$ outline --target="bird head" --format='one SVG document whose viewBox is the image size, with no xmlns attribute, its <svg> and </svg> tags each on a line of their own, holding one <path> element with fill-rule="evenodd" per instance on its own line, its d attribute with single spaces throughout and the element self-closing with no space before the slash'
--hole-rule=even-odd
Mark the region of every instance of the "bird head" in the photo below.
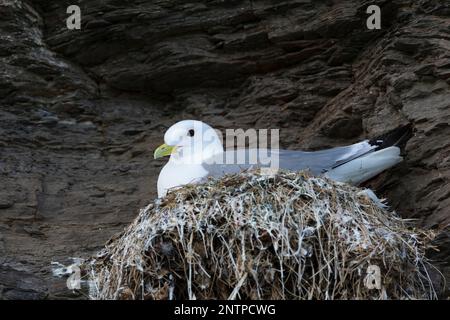
<svg viewBox="0 0 450 320">
<path fill-rule="evenodd" d="M 200 121 L 194 120 L 183 120 L 171 126 L 166 132 L 164 136 L 164 141 L 165 143 L 157 148 L 154 153 L 154 158 L 157 159 L 166 156 L 170 156 L 170 161 L 180 160 L 184 163 L 190 162 L 193 163 L 200 163 L 213 155 L 223 151 L 223 147 L 218 132 L 208 125 Z"/>
</svg>

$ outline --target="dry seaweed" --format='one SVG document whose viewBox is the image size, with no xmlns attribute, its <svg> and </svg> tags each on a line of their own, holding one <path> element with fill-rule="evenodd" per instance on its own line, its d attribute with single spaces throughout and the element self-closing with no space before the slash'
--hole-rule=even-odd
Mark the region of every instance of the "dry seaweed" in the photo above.
<svg viewBox="0 0 450 320">
<path fill-rule="evenodd" d="M 218 180 L 211 179 L 200 185 L 191 185 L 175 190 L 141 210 L 138 217 L 122 234 L 111 240 L 99 254 L 83 264 L 90 281 L 90 298 L 95 299 L 432 299 L 436 297 L 428 272 L 432 266 L 424 254 L 435 234 L 414 228 L 412 222 L 398 217 L 395 213 L 379 207 L 358 188 L 324 179 L 310 176 L 306 173 L 281 172 L 272 176 L 262 175 L 257 172 L 245 172 L 237 175 L 230 175 Z M 379 269 L 380 287 L 374 286 L 367 271 Z"/>
</svg>

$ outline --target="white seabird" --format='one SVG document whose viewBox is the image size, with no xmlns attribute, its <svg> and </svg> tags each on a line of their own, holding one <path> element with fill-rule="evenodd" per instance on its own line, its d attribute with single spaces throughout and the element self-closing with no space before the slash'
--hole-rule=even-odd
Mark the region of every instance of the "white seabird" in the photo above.
<svg viewBox="0 0 450 320">
<path fill-rule="evenodd" d="M 278 157 L 278 168 L 294 171 L 309 169 L 314 175 L 323 175 L 336 181 L 358 185 L 372 178 L 387 169 L 401 162 L 400 148 L 394 145 L 405 138 L 405 130 L 397 131 L 391 135 L 371 140 L 366 140 L 352 145 L 311 152 L 276 149 L 241 149 L 224 151 L 221 139 L 215 130 L 205 123 L 195 120 L 185 120 L 172 125 L 166 132 L 164 136 L 164 144 L 158 147 L 153 154 L 155 159 L 165 156 L 171 157 L 160 173 L 157 185 L 158 197 L 164 197 L 168 190 L 188 184 L 197 183 L 210 176 L 218 177 L 231 173 L 237 173 L 243 170 L 256 167 L 269 167 L 267 160 L 274 156 Z M 256 163 L 249 161 L 253 152 L 257 155 Z M 245 161 L 236 161 L 236 159 L 245 159 Z M 231 163 L 227 160 L 234 159 Z"/>
</svg>

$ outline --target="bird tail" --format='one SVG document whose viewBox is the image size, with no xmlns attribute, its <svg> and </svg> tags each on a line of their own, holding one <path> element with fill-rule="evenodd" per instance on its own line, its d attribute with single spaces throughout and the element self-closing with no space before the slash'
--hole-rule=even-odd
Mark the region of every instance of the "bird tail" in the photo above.
<svg viewBox="0 0 450 320">
<path fill-rule="evenodd" d="M 325 173 L 325 176 L 329 178 L 337 181 L 349 183 L 357 185 L 362 183 L 374 177 L 383 171 L 401 162 L 403 159 L 400 155 L 400 147 L 392 146 L 368 154 L 359 158 L 352 160 Z"/>
<path fill-rule="evenodd" d="M 369 139 L 369 144 L 376 146 L 375 152 L 376 151 L 387 148 L 392 146 L 396 146 L 402 149 L 405 147 L 407 141 L 412 137 L 413 133 L 413 128 L 411 124 L 407 124 L 392 130 L 384 134 L 370 140 Z"/>
</svg>

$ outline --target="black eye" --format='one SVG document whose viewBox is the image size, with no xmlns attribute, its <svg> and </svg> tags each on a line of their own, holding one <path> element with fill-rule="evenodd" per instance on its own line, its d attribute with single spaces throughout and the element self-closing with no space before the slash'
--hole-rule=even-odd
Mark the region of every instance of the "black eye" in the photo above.
<svg viewBox="0 0 450 320">
<path fill-rule="evenodd" d="M 193 137 L 195 133 L 196 132 L 192 129 L 191 128 L 188 132 L 188 136 Z"/>
</svg>

